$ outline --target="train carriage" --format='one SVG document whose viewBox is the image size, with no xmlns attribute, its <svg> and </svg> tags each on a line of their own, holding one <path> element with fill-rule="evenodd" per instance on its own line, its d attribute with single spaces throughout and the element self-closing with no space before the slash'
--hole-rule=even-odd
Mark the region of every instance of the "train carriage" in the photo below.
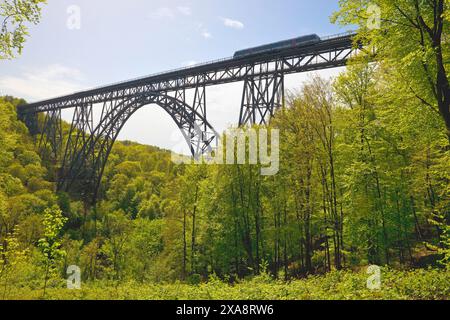
<svg viewBox="0 0 450 320">
<path fill-rule="evenodd" d="M 296 48 L 320 42 L 320 37 L 316 34 L 308 35 L 274 43 L 260 46 L 238 51 L 234 54 L 234 58 L 240 58 L 259 54 L 264 53 L 282 50 L 292 48 Z"/>
</svg>

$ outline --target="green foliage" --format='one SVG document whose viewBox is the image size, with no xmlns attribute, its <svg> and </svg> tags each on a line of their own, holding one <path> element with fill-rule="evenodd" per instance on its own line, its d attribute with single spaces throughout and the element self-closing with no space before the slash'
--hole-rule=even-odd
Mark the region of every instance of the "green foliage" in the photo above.
<svg viewBox="0 0 450 320">
<path fill-rule="evenodd" d="M 408 97 L 421 105 L 423 109 L 429 109 L 439 114 L 444 121 L 448 139 L 450 139 L 450 90 L 448 70 L 450 53 L 448 39 L 450 29 L 449 8 L 450 3 L 446 0 L 415 1 L 407 0 L 399 0 L 395 1 L 387 0 L 339 0 L 340 10 L 333 15 L 332 21 L 345 25 L 355 25 L 359 26 L 357 41 L 361 41 L 367 49 L 376 48 L 377 61 L 388 70 L 389 86 L 393 92 L 401 92 L 399 98 Z M 374 28 L 370 22 L 378 17 L 373 17 L 374 10 L 369 10 L 375 6 L 380 10 L 380 28 Z"/>
<path fill-rule="evenodd" d="M 50 261 L 53 262 L 61 258 L 65 255 L 64 251 L 60 249 L 61 245 L 60 238 L 62 229 L 67 219 L 63 217 L 60 209 L 56 206 L 52 207 L 54 208 L 49 208 L 44 211 L 44 215 L 43 224 L 44 227 L 43 238 L 39 239 L 38 246 L 42 252 L 46 261 Z"/>
<path fill-rule="evenodd" d="M 43 254 L 43 260 L 45 267 L 44 290 L 44 296 L 45 298 L 49 275 L 55 273 L 57 265 L 66 254 L 65 250 L 61 250 L 61 243 L 60 239 L 61 235 L 61 231 L 67 219 L 63 217 L 60 209 L 56 206 L 45 210 L 43 222 L 44 227 L 43 238 L 39 239 L 37 246 Z"/>
<path fill-rule="evenodd" d="M 106 299 L 111 300 L 205 300 L 384 300 L 446 300 L 450 298 L 450 288 L 448 284 L 450 280 L 450 273 L 437 270 L 420 270 L 408 272 L 383 269 L 382 274 L 381 289 L 372 291 L 366 288 L 367 274 L 364 272 L 355 272 L 347 271 L 333 272 L 323 276 L 312 276 L 306 279 L 292 281 L 288 283 L 274 280 L 264 281 L 257 279 L 247 280 L 231 285 L 223 282 L 216 278 L 212 278 L 209 282 L 198 285 L 191 285 L 178 283 L 168 284 L 159 284 L 147 283 L 143 285 L 132 281 L 123 283 L 117 287 L 108 282 L 85 283 L 81 289 L 76 291 L 58 288 L 49 289 L 47 298 L 54 300 L 70 300 L 77 299 L 102 300 Z M 27 288 L 16 288 L 7 295 L 7 299 L 36 299 L 40 296 L 38 291 Z"/>
<path fill-rule="evenodd" d="M 20 265 L 26 261 L 26 250 L 21 249 L 20 243 L 18 239 L 15 231 L 7 236 L 4 240 L 2 245 L 0 245 L 0 252 L 3 252 L 0 256 L 0 280 L 2 291 L 2 299 L 5 299 L 7 294 L 9 294 L 11 278 L 15 277 L 17 272 L 20 272 Z M 0 207 L 1 205 L 1 197 L 0 199 Z"/>
<path fill-rule="evenodd" d="M 41 14 L 41 5 L 45 4 L 47 0 L 3 0 L 0 6 L 0 19 L 1 23 L 0 36 L 0 59 L 13 59 L 17 54 L 21 54 L 23 49 L 23 45 L 28 35 L 28 30 L 26 23 L 38 24 Z"/>
</svg>

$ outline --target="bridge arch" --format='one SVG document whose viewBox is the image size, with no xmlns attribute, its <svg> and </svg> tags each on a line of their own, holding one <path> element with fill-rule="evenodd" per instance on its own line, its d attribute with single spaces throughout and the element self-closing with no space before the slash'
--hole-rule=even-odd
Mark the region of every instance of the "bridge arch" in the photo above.
<svg viewBox="0 0 450 320">
<path fill-rule="evenodd" d="M 147 105 L 156 104 L 168 113 L 181 131 L 191 151 L 192 156 L 197 159 L 206 152 L 211 152 L 214 144 L 218 137 L 217 133 L 204 116 L 183 101 L 166 94 L 147 92 L 121 101 L 102 115 L 100 122 L 80 145 L 74 146 L 75 150 L 70 150 L 70 142 L 67 143 L 64 157 L 58 179 L 58 191 L 75 192 L 82 195 L 87 200 L 90 196 L 94 203 L 97 197 L 106 163 L 113 146 L 119 134 L 126 123 L 136 111 Z"/>
</svg>

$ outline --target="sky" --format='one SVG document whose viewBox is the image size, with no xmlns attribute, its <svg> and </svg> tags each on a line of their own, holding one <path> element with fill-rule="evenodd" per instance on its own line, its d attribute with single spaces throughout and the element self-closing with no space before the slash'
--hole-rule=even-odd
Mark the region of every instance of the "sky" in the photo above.
<svg viewBox="0 0 450 320">
<path fill-rule="evenodd" d="M 97 0 L 48 0 L 48 4 L 43 8 L 41 22 L 35 26 L 30 26 L 28 39 L 22 55 L 17 59 L 0 62 L 0 95 L 14 95 L 32 102 L 186 66 L 232 56 L 237 50 L 313 33 L 323 36 L 349 31 L 331 23 L 329 18 L 338 8 L 337 0 L 190 0 L 129 0 L 125 1 Z M 119 140 L 130 140 L 182 152 L 179 141 L 184 139 L 169 115 L 156 105 L 150 105 L 139 110 L 127 123 L 119 136 Z M 208 120 L 219 133 L 238 121 L 243 84 L 235 83 L 207 88 Z M 286 87 L 287 91 L 296 91 L 312 76 L 311 72 L 286 77 Z M 316 72 L 316 74 L 328 78 L 336 76 L 345 69 L 339 68 Z M 71 113 L 63 112 L 63 118 L 71 121 Z"/>
</svg>

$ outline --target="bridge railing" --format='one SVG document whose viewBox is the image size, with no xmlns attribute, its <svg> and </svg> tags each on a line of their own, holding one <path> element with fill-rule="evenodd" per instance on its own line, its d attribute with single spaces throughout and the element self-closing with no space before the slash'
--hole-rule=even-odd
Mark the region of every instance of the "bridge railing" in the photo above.
<svg viewBox="0 0 450 320">
<path fill-rule="evenodd" d="M 332 39 L 337 39 L 339 38 L 351 36 L 356 34 L 356 31 L 352 30 L 350 31 L 349 31 L 332 35 L 321 37 L 321 40 L 324 41 Z"/>
<path fill-rule="evenodd" d="M 178 68 L 171 69 L 167 71 L 160 72 L 134 78 L 118 82 L 115 82 L 105 86 L 105 85 L 100 86 L 92 88 L 91 90 L 99 89 L 107 87 L 112 86 L 128 83 L 130 82 L 142 80 L 159 76 L 187 70 L 207 65 L 233 60 L 233 57 L 226 57 L 228 58 L 223 58 L 215 60 L 208 61 L 187 66 Z"/>
</svg>

